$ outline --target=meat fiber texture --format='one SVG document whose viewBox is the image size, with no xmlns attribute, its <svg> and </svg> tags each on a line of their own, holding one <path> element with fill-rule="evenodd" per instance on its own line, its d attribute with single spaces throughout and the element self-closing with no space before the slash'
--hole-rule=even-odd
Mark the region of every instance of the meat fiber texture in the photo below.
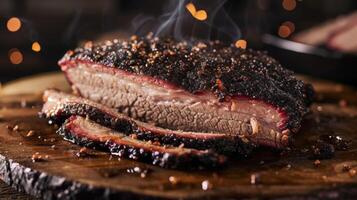
<svg viewBox="0 0 357 200">
<path fill-rule="evenodd" d="M 112 154 L 122 157 L 149 163 L 165 168 L 184 169 L 210 169 L 223 166 L 226 162 L 226 157 L 209 150 L 199 150 L 181 147 L 180 148 L 169 146 L 163 146 L 153 143 L 135 139 L 135 138 L 102 126 L 92 121 L 79 116 L 72 116 L 66 120 L 57 132 L 64 137 L 64 139 L 80 145 L 108 151 Z"/>
<path fill-rule="evenodd" d="M 178 130 L 221 133 L 229 135 L 243 135 L 247 133 L 253 135 L 249 141 L 254 144 L 269 146 L 276 148 L 284 148 L 289 144 L 292 134 L 299 130 L 303 116 L 308 112 L 308 107 L 311 103 L 314 95 L 312 87 L 295 78 L 292 72 L 285 69 L 275 60 L 264 53 L 259 51 L 247 50 L 225 45 L 217 41 L 186 43 L 167 38 L 138 37 L 133 36 L 129 41 L 122 41 L 116 40 L 94 45 L 89 43 L 68 53 L 58 62 L 75 92 L 84 97 L 116 109 L 120 112 L 138 120 L 166 128 Z"/>
<path fill-rule="evenodd" d="M 130 136 L 136 139 L 149 142 L 153 142 L 158 145 L 169 145 L 175 147 L 183 147 L 204 150 L 210 149 L 223 154 L 246 157 L 251 152 L 254 147 L 250 144 L 245 142 L 244 137 L 249 137 L 249 135 L 245 136 L 232 136 L 220 133 L 190 132 L 166 129 L 154 126 L 150 124 L 138 121 L 124 115 L 111 108 L 102 105 L 87 99 L 82 98 L 74 95 L 68 94 L 54 90 L 46 90 L 43 97 L 45 103 L 41 111 L 41 116 L 59 125 L 63 124 L 66 120 L 72 116 L 78 116 L 83 117 L 103 127 L 109 128 L 124 135 Z"/>
</svg>

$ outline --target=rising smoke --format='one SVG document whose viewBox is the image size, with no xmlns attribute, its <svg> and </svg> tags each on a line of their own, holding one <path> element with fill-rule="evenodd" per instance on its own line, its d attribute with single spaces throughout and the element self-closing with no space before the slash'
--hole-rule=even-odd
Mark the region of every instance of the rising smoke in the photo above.
<svg viewBox="0 0 357 200">
<path fill-rule="evenodd" d="M 216 39 L 230 43 L 239 39 L 242 36 L 240 30 L 234 21 L 230 17 L 224 8 L 225 0 L 172 0 L 164 7 L 164 13 L 158 18 L 140 15 L 133 20 L 133 25 L 134 33 L 138 35 L 145 35 L 149 32 L 153 32 L 155 36 L 162 37 L 172 37 L 178 40 L 183 40 L 190 41 L 199 39 L 200 40 L 216 40 Z M 207 14 L 207 18 L 204 20 L 198 20 L 191 14 L 185 6 L 190 3 L 194 4 L 196 10 L 204 10 Z"/>
</svg>

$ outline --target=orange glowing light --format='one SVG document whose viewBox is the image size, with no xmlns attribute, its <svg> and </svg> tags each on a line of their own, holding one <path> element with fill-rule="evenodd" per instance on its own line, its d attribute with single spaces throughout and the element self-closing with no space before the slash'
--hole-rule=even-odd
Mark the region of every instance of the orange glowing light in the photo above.
<svg viewBox="0 0 357 200">
<path fill-rule="evenodd" d="M 10 32 L 14 32 L 18 31 L 21 27 L 22 24 L 21 23 L 20 19 L 16 17 L 14 17 L 10 18 L 7 22 L 7 28 Z"/>
<path fill-rule="evenodd" d="M 295 9 L 296 7 L 296 0 L 283 0 L 282 5 L 285 10 L 291 11 Z"/>
<path fill-rule="evenodd" d="M 189 3 L 186 5 L 186 9 L 194 16 L 196 13 L 196 9 L 193 3 Z"/>
<path fill-rule="evenodd" d="M 281 25 L 278 30 L 278 35 L 283 38 L 284 38 L 288 37 L 291 33 L 291 31 L 289 27 L 285 25 Z"/>
<path fill-rule="evenodd" d="M 41 44 L 40 46 L 39 42 L 33 42 L 32 46 L 32 50 L 36 52 L 40 52 L 41 50 Z"/>
<path fill-rule="evenodd" d="M 188 3 L 186 6 L 186 8 L 190 13 L 192 16 L 198 20 L 203 21 L 207 19 L 207 14 L 205 10 L 196 10 L 196 8 L 194 4 L 192 3 Z"/>
<path fill-rule="evenodd" d="M 237 40 L 235 43 L 235 46 L 238 48 L 246 49 L 247 45 L 247 41 L 245 40 L 239 39 L 241 40 Z"/>
<path fill-rule="evenodd" d="M 23 56 L 21 52 L 17 49 L 11 49 L 9 52 L 9 58 L 11 63 L 16 65 L 22 63 L 23 59 Z"/>
<path fill-rule="evenodd" d="M 282 23 L 282 25 L 289 27 L 291 33 L 293 33 L 295 30 L 295 24 L 294 23 L 290 21 L 285 21 L 287 22 Z"/>
</svg>

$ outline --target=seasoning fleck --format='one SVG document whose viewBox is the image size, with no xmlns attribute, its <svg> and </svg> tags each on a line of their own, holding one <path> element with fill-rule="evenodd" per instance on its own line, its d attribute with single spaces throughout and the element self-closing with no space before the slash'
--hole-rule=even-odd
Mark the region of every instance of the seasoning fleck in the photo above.
<svg viewBox="0 0 357 200">
<path fill-rule="evenodd" d="M 253 185 L 260 184 L 261 183 L 261 179 L 259 174 L 257 173 L 253 173 L 255 174 L 251 174 L 250 181 L 251 184 Z"/>
<path fill-rule="evenodd" d="M 44 161 L 44 159 L 40 154 L 39 152 L 35 152 L 37 153 L 33 154 L 31 158 L 32 162 L 37 162 Z"/>
<path fill-rule="evenodd" d="M 19 130 L 19 126 L 17 125 L 16 124 L 13 128 L 13 131 L 18 131 Z"/>
<path fill-rule="evenodd" d="M 216 79 L 216 83 L 217 87 L 220 91 L 223 91 L 224 90 L 224 86 L 222 80 L 218 79 Z"/>
<path fill-rule="evenodd" d="M 179 183 L 179 179 L 178 178 L 174 176 L 170 176 L 169 178 L 169 182 L 173 185 L 177 185 Z"/>
<path fill-rule="evenodd" d="M 203 190 L 207 191 L 205 190 L 211 190 L 213 188 L 213 184 L 208 180 L 205 180 L 201 183 L 202 189 Z"/>
<path fill-rule="evenodd" d="M 352 177 L 354 177 L 356 174 L 357 173 L 355 169 L 350 169 L 349 171 L 349 175 Z"/>
<path fill-rule="evenodd" d="M 315 168 L 316 167 L 320 166 L 321 163 L 320 160 L 315 160 L 314 163 Z"/>
<path fill-rule="evenodd" d="M 78 157 L 84 157 L 89 155 L 88 149 L 86 147 L 82 147 L 79 151 L 79 153 L 78 151 L 75 155 Z"/>
<path fill-rule="evenodd" d="M 30 130 L 27 134 L 26 136 L 29 137 L 33 136 L 35 132 L 32 130 Z"/>
</svg>

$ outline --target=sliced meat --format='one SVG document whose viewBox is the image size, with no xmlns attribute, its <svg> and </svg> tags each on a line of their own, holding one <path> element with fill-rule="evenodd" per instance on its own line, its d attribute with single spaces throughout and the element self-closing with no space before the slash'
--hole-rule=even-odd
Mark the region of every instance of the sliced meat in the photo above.
<svg viewBox="0 0 357 200">
<path fill-rule="evenodd" d="M 124 134 L 99 125 L 92 121 L 79 116 L 71 116 L 62 126 L 57 132 L 69 141 L 77 144 L 89 147 L 94 147 L 110 151 L 110 153 L 118 156 L 132 159 L 153 164 L 162 167 L 168 168 L 191 169 L 200 169 L 215 168 L 223 165 L 226 161 L 225 157 L 212 152 L 208 150 L 204 150 L 206 151 L 177 147 L 163 146 L 150 142 L 140 141 Z"/>
<path fill-rule="evenodd" d="M 294 78 L 292 72 L 285 69 L 275 60 L 263 53 L 258 51 L 238 49 L 232 46 L 226 46 L 218 42 L 198 43 L 190 44 L 169 39 L 147 38 L 132 37 L 131 41 L 109 41 L 103 44 L 95 45 L 88 43 L 83 47 L 67 53 L 59 62 L 74 90 L 82 96 L 118 110 L 133 118 L 167 128 L 187 131 L 208 132 L 213 132 L 239 136 L 254 134 L 250 141 L 254 144 L 261 144 L 280 148 L 288 145 L 291 134 L 300 128 L 303 115 L 307 112 L 313 96 L 312 87 Z M 243 128 L 247 123 L 251 128 L 247 130 Z"/>
<path fill-rule="evenodd" d="M 253 146 L 247 138 L 251 137 L 252 135 L 233 136 L 220 133 L 188 132 L 184 131 L 165 129 L 158 127 L 132 119 L 116 111 L 116 110 L 77 96 L 67 94 L 53 90 L 47 90 L 44 94 L 44 104 L 41 112 L 43 116 L 61 125 L 70 116 L 75 115 L 85 117 L 101 125 L 134 137 L 140 140 L 156 142 L 167 145 L 178 146 L 182 146 L 189 148 L 193 148 L 201 150 L 212 149 L 218 152 L 228 154 L 233 154 L 234 152 L 235 157 L 242 156 L 247 156 L 253 148 Z M 252 130 L 249 124 L 245 123 L 245 127 L 241 128 L 247 129 L 247 133 L 252 133 Z M 272 143 L 277 143 L 277 141 L 269 141 Z"/>
</svg>

